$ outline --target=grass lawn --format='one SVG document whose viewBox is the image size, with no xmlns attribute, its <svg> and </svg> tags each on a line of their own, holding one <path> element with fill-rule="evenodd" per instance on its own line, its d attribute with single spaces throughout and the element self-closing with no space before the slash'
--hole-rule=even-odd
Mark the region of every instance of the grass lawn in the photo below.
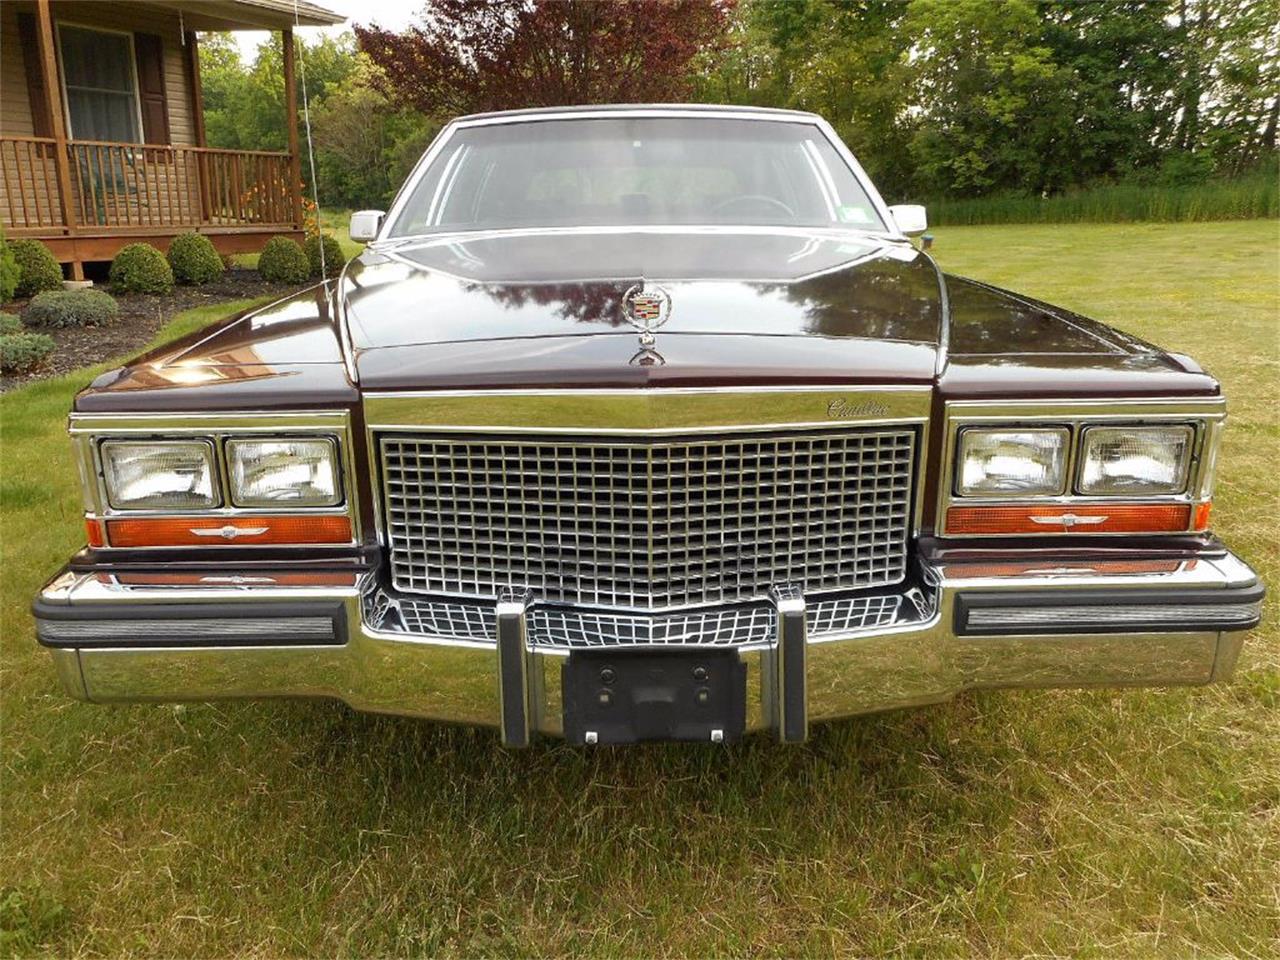
<svg viewBox="0 0 1280 960">
<path fill-rule="evenodd" d="M 1269 622 L 1250 637 L 1233 684 L 1199 689 L 981 693 L 940 706 L 820 726 L 808 746 L 784 749 L 761 737 L 726 750 L 673 745 L 582 751 L 547 742 L 521 754 L 502 751 L 491 733 L 354 713 L 337 704 L 290 702 L 100 708 L 66 700 L 33 637 L 27 606 L 36 588 L 82 540 L 78 500 L 62 419 L 81 376 L 37 385 L 2 397 L 3 712 L 0 952 L 64 955 L 263 956 L 319 954 L 864 955 L 1276 955 L 1280 943 L 1280 610 L 1269 600 Z M 978 227 L 938 229 L 937 255 L 948 268 L 1075 308 L 1199 359 L 1225 382 L 1232 404 L 1214 525 L 1280 590 L 1277 393 L 1280 376 L 1280 229 L 1274 221 L 1167 225 Z"/>
</svg>

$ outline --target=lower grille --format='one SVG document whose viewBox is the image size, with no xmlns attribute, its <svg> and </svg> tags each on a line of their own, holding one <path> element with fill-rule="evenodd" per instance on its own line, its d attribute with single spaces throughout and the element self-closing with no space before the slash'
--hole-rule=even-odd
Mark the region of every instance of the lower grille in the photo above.
<svg viewBox="0 0 1280 960">
<path fill-rule="evenodd" d="M 652 609 L 760 599 L 773 584 L 794 583 L 807 593 L 888 585 L 904 578 L 915 446 L 914 429 L 860 429 L 842 431 L 654 440 L 382 435 L 379 440 L 392 583 L 400 591 L 492 598 L 504 587 L 529 588 L 539 600 L 626 609 Z"/>
<path fill-rule="evenodd" d="M 740 646 L 773 642 L 776 630 L 776 610 L 770 605 L 747 605 L 664 615 L 624 614 L 536 607 L 531 611 L 528 628 L 528 642 L 535 647 L 578 649 L 619 646 L 686 645 Z M 407 634 L 492 643 L 497 633 L 495 607 L 456 601 L 399 597 L 365 613 L 368 620 L 378 629 Z M 919 609 L 909 605 L 903 595 L 876 594 L 824 600 L 809 605 L 806 611 L 807 628 L 812 638 L 892 625 L 905 616 L 919 616 Z"/>
</svg>

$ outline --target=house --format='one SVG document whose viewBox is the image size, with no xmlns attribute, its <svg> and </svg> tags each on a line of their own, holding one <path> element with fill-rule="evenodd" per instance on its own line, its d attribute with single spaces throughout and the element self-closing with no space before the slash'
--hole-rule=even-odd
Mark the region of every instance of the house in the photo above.
<svg viewBox="0 0 1280 960">
<path fill-rule="evenodd" d="M 126 244 L 144 240 L 164 250 L 176 234 L 194 230 L 208 235 L 220 253 L 256 252 L 273 235 L 302 236 L 303 219 L 300 158 L 296 119 L 294 27 L 337 24 L 345 18 L 308 2 L 289 0 L 5 0 L 0 5 L 0 220 L 8 237 L 34 237 L 46 243 L 75 279 L 83 278 L 83 263 L 109 260 Z M 209 148 L 205 138 L 197 31 L 278 30 L 283 38 L 289 150 L 283 153 Z"/>
</svg>

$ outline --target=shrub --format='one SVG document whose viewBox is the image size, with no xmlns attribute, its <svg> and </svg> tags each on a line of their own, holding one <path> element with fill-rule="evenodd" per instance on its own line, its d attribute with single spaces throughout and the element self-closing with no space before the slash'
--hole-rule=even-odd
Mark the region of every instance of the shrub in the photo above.
<svg viewBox="0 0 1280 960">
<path fill-rule="evenodd" d="M 324 254 L 324 275 L 331 278 L 337 276 L 347 261 L 338 242 L 334 236 L 313 234 L 307 237 L 304 247 L 310 266 L 310 277 L 319 279 L 322 273 L 320 252 L 323 247 Z"/>
<path fill-rule="evenodd" d="M 25 372 L 40 366 L 54 347 L 54 340 L 47 335 L 38 333 L 20 332 L 0 335 L 0 373 L 16 373 Z"/>
<path fill-rule="evenodd" d="M 307 256 L 300 245 L 293 240 L 286 237 L 275 237 L 268 241 L 259 257 L 258 268 L 260 275 L 268 281 L 300 283 L 307 281 L 310 271 L 310 264 Z"/>
<path fill-rule="evenodd" d="M 22 319 L 28 326 L 41 327 L 105 326 L 115 323 L 119 316 L 119 308 L 115 300 L 106 292 L 92 289 L 76 289 L 43 292 L 37 295 L 23 311 Z"/>
<path fill-rule="evenodd" d="M 174 281 L 173 272 L 167 261 L 158 249 L 145 243 L 134 243 L 123 248 L 112 261 L 109 272 L 109 280 L 112 288 L 118 292 L 135 293 L 166 294 L 172 292 Z"/>
<path fill-rule="evenodd" d="M 13 253 L 5 239 L 0 234 L 0 303 L 6 302 L 14 297 L 20 276 L 20 270 Z"/>
<path fill-rule="evenodd" d="M 6 335 L 21 332 L 24 328 L 23 324 L 19 316 L 15 314 L 0 312 L 0 335 Z"/>
<path fill-rule="evenodd" d="M 19 269 L 19 275 L 14 296 L 21 298 L 31 297 L 42 291 L 61 288 L 63 280 L 62 270 L 58 262 L 49 249 L 41 242 L 31 239 L 20 239 L 12 241 L 9 245 Z"/>
<path fill-rule="evenodd" d="M 170 246 L 167 258 L 177 283 L 199 285 L 219 279 L 224 271 L 223 261 L 207 236 L 195 233 L 187 233 L 175 237 Z"/>
</svg>

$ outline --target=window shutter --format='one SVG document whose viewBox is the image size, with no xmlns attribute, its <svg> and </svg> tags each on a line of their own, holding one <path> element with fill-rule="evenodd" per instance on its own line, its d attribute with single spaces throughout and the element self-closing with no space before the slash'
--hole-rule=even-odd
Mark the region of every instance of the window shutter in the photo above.
<svg viewBox="0 0 1280 960">
<path fill-rule="evenodd" d="M 143 129 L 143 139 L 146 144 L 167 144 L 171 143 L 165 82 L 162 37 L 153 34 L 137 33 L 134 37 L 137 66 L 137 74 Z"/>
<path fill-rule="evenodd" d="M 24 63 L 29 105 L 32 113 L 33 133 L 35 137 L 51 138 L 55 135 L 51 125 L 51 113 L 45 90 L 42 61 L 37 33 L 37 27 L 34 15 L 29 13 L 17 13 L 18 30 Z"/>
</svg>

